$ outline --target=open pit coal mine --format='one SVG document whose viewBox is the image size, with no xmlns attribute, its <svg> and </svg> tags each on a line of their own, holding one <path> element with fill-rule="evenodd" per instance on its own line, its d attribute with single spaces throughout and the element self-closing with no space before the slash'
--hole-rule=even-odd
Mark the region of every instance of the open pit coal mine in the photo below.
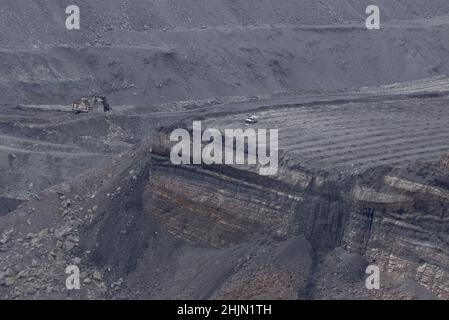
<svg viewBox="0 0 449 320">
<path fill-rule="evenodd" d="M 445 0 L 330 0 L 314 1 L 282 0 L 0 0 L 0 299 L 229 299 L 233 300 L 272 299 L 449 299 L 449 2 Z M 176 142 L 169 138 L 176 129 L 193 134 L 195 122 L 201 121 L 201 134 L 210 128 L 221 134 L 228 129 L 278 130 L 278 157 L 276 174 L 260 175 L 261 163 L 175 164 L 171 154 Z M 99 107 L 80 113 L 72 111 L 73 101 L 97 95 L 107 97 L 111 112 Z M 66 8 L 76 3 L 79 8 L 80 29 L 68 30 Z M 371 4 L 380 8 L 380 29 L 368 29 L 366 8 Z M 377 272 L 378 286 L 367 280 Z M 71 269 L 79 278 L 70 283 Z M 250 156 L 249 140 L 243 149 Z"/>
</svg>

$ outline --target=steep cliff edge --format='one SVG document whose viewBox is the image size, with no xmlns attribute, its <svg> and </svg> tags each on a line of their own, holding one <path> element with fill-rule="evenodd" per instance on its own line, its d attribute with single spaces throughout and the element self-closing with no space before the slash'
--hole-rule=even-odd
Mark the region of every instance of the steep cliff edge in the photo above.
<svg viewBox="0 0 449 320">
<path fill-rule="evenodd" d="M 121 270 L 115 277 L 131 274 L 135 284 L 147 278 L 146 270 L 160 266 L 154 241 L 159 231 L 173 243 L 168 251 L 170 264 L 179 262 L 179 254 L 187 266 L 189 259 L 202 260 L 205 256 L 190 250 L 191 246 L 212 254 L 220 266 L 220 280 L 211 275 L 216 281 L 209 282 L 208 296 L 196 291 L 194 296 L 205 298 L 215 297 L 242 298 L 271 296 L 274 281 L 281 289 L 275 290 L 278 298 L 315 298 L 329 297 L 318 290 L 322 283 L 312 280 L 336 249 L 341 247 L 354 256 L 346 263 L 355 270 L 351 276 L 357 280 L 347 295 L 357 298 L 381 297 L 386 298 L 414 298 L 434 295 L 448 299 L 449 270 L 446 239 L 449 190 L 447 186 L 449 179 L 444 165 L 412 164 L 405 169 L 376 168 L 354 176 L 344 177 L 283 167 L 275 177 L 262 177 L 250 171 L 226 166 L 175 166 L 170 163 L 164 147 L 159 149 L 153 145 L 151 159 L 142 168 L 145 177 L 131 203 L 118 200 L 125 209 L 117 216 L 127 220 L 117 224 L 117 217 L 106 213 L 94 226 L 100 226 L 97 236 L 99 246 L 96 252 L 96 261 L 114 270 Z M 137 256 L 131 257 L 126 253 L 124 257 L 112 248 L 135 241 L 130 239 L 111 243 L 110 226 L 116 225 L 114 234 L 132 235 L 141 224 L 146 225 L 149 221 L 159 229 L 150 235 L 142 230 L 141 234 L 145 243 Z M 364 287 L 364 267 L 368 264 L 374 264 L 380 267 L 389 286 L 378 292 L 369 292 Z M 285 270 L 291 263 L 271 263 L 274 256 L 283 261 L 282 248 L 289 247 L 289 259 L 301 261 L 285 275 Z M 187 281 L 192 281 L 192 274 L 178 266 L 173 273 Z M 271 272 L 258 274 L 251 269 L 263 268 L 267 263 Z M 151 297 L 160 297 L 165 295 L 154 295 L 149 286 L 142 290 Z M 117 257 L 127 269 L 117 268 Z M 254 281 L 258 284 L 256 288 L 246 285 Z M 126 246 L 123 252 L 137 252 Z M 128 206 L 134 207 L 138 202 L 138 209 L 130 211 Z M 242 250 L 249 255 L 242 260 Z M 116 210 L 117 204 L 111 203 L 110 208 Z M 333 264 L 332 274 L 339 268 Z M 194 257 L 185 258 L 186 251 Z M 205 267 L 210 268 L 208 257 Z M 168 289 L 158 281 L 159 286 Z"/>
<path fill-rule="evenodd" d="M 449 299 L 448 248 L 448 238 L 447 238 L 449 206 L 449 191 L 448 187 L 449 177 L 446 165 L 448 157 L 443 157 L 439 166 L 433 166 L 417 165 L 407 170 L 394 170 L 383 178 L 383 185 L 380 192 L 365 190 L 355 189 L 352 198 L 353 203 L 351 213 L 342 243 L 343 247 L 351 251 L 358 252 L 366 256 L 368 260 L 379 265 L 382 270 L 395 274 L 399 277 L 412 279 L 444 299 Z"/>
<path fill-rule="evenodd" d="M 263 177 L 245 167 L 217 166 L 173 166 L 167 156 L 167 145 L 156 140 L 127 155 L 118 157 L 112 166 L 100 172 L 87 174 L 75 180 L 70 188 L 53 188 L 9 215 L 0 218 L 3 226 L 0 256 L 0 270 L 4 270 L 0 294 L 4 297 L 86 297 L 207 299 L 220 298 L 248 299 L 259 298 L 299 299 L 308 298 L 394 298 L 407 299 L 427 297 L 448 298 L 448 251 L 446 239 L 449 191 L 449 179 L 443 160 L 438 164 L 411 164 L 402 169 L 377 168 L 353 175 L 334 175 L 323 172 L 310 172 L 289 166 L 283 157 L 278 176 Z M 66 291 L 64 266 L 73 263 L 79 265 L 82 271 L 83 291 Z M 381 290 L 368 291 L 364 286 L 365 267 L 369 264 L 378 265 L 382 270 Z"/>
</svg>

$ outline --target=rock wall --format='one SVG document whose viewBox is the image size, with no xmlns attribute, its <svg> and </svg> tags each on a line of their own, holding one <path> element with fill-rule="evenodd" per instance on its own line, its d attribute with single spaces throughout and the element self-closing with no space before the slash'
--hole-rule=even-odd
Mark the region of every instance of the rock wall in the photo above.
<svg viewBox="0 0 449 320">
<path fill-rule="evenodd" d="M 93 222 L 89 236 L 92 240 L 93 262 L 114 271 L 114 278 L 129 277 L 130 287 L 137 286 L 149 297 L 162 298 L 169 296 L 182 298 L 259 297 L 307 298 L 316 293 L 314 285 L 322 259 L 338 248 L 344 248 L 357 261 L 357 271 L 364 266 L 361 256 L 370 264 L 378 265 L 387 278 L 415 284 L 432 292 L 441 298 L 449 298 L 449 252 L 448 248 L 449 196 L 449 177 L 435 164 L 410 164 L 401 169 L 381 168 L 346 175 L 307 171 L 289 164 L 282 156 L 277 176 L 260 176 L 255 168 L 231 166 L 214 166 L 172 165 L 168 156 L 170 148 L 164 133 L 167 129 L 153 135 L 152 143 L 135 154 L 131 163 L 123 165 L 123 172 L 112 185 L 113 189 L 104 190 L 106 202 L 101 207 L 98 219 Z M 189 288 L 185 284 L 201 276 L 197 268 L 207 270 L 207 281 L 201 282 L 201 287 Z M 284 251 L 288 246 L 288 255 L 295 263 L 279 262 L 287 256 Z M 252 286 L 245 286 L 251 277 L 255 279 Z M 278 280 L 278 286 L 273 286 L 272 277 Z M 222 266 L 214 272 L 214 262 Z M 365 273 L 351 276 L 356 280 Z M 388 296 L 396 297 L 391 291 Z M 359 291 L 353 291 L 356 298 Z"/>
<path fill-rule="evenodd" d="M 149 167 L 149 180 L 143 195 L 146 211 L 153 216 L 173 234 L 188 241 L 220 248 L 266 237 L 285 240 L 300 234 L 305 235 L 316 254 L 341 246 L 349 251 L 363 255 L 370 263 L 378 265 L 385 272 L 391 273 L 399 279 L 413 280 L 443 298 L 449 298 L 449 253 L 447 232 L 449 227 L 449 190 L 440 182 L 449 177 L 439 174 L 436 166 L 426 167 L 426 178 L 406 179 L 407 172 L 419 171 L 420 167 L 410 168 L 404 172 L 388 168 L 343 179 L 329 176 L 303 172 L 290 168 L 282 168 L 276 177 L 261 177 L 249 171 L 226 167 L 173 166 L 161 157 Z"/>
<path fill-rule="evenodd" d="M 444 299 L 449 299 L 449 253 L 447 232 L 449 227 L 449 190 L 393 176 L 384 176 L 384 182 L 385 188 L 380 192 L 355 188 L 352 194 L 352 210 L 344 234 L 342 245 L 348 250 L 365 255 L 370 262 L 380 266 L 381 270 L 395 274 L 400 279 L 412 279 Z"/>
</svg>

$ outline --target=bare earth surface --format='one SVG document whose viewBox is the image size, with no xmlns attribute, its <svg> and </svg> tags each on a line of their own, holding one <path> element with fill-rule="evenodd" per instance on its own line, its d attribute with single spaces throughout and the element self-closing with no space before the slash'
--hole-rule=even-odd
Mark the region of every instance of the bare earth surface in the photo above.
<svg viewBox="0 0 449 320">
<path fill-rule="evenodd" d="M 2 0 L 0 15 L 0 39 L 0 299 L 102 299 L 449 299 L 449 109 L 449 5 L 446 0 L 375 1 L 382 9 L 382 30 L 369 32 L 364 26 L 367 1 L 232 1 L 228 0 L 180 1 L 78 1 L 82 14 L 82 30 L 69 33 L 64 27 L 66 1 Z M 193 120 L 203 120 L 203 128 L 249 128 L 243 123 L 248 114 L 258 115 L 259 122 L 250 128 L 279 128 L 280 170 L 275 177 L 260 177 L 253 168 L 244 166 L 173 166 L 169 160 L 167 136 L 174 128 L 191 126 Z M 68 106 L 75 99 L 93 94 L 107 95 L 113 111 L 74 115 Z M 365 289 L 366 265 L 377 264 L 382 272 L 381 290 Z M 81 269 L 81 290 L 69 291 L 65 285 L 65 267 L 75 264 Z"/>
</svg>

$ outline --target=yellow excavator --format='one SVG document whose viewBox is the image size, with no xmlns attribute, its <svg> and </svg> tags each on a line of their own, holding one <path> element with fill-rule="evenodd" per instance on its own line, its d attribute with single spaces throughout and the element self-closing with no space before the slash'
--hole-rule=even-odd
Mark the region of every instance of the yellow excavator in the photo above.
<svg viewBox="0 0 449 320">
<path fill-rule="evenodd" d="M 98 103 L 101 103 L 103 107 L 103 112 L 107 112 L 111 110 L 110 105 L 109 105 L 105 96 L 98 96 L 96 95 L 89 98 L 82 98 L 73 102 L 72 105 L 72 111 L 76 114 L 83 113 L 87 113 L 94 110 L 94 109 Z"/>
</svg>

